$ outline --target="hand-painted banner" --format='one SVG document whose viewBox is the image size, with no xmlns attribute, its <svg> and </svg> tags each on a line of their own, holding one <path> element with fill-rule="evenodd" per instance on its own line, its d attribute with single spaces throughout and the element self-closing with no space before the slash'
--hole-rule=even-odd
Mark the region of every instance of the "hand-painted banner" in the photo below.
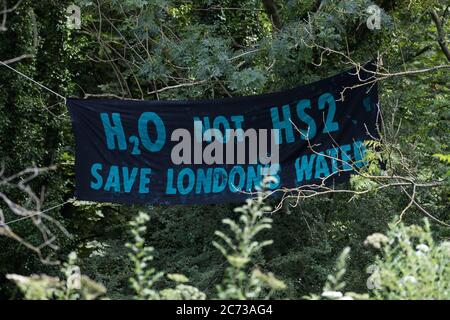
<svg viewBox="0 0 450 320">
<path fill-rule="evenodd" d="M 377 136 L 376 124 L 378 111 L 378 97 L 376 84 L 370 82 L 371 72 L 351 70 L 332 77 L 287 91 L 253 96 L 211 100 L 175 101 L 93 100 L 68 99 L 67 103 L 71 114 L 76 143 L 76 197 L 81 200 L 127 203 L 170 204 L 216 203 L 242 201 L 260 185 L 263 175 L 269 173 L 278 179 L 269 186 L 274 189 L 308 186 L 345 180 L 354 169 L 364 165 L 364 141 Z M 372 63 L 364 66 L 364 70 L 374 70 Z"/>
</svg>

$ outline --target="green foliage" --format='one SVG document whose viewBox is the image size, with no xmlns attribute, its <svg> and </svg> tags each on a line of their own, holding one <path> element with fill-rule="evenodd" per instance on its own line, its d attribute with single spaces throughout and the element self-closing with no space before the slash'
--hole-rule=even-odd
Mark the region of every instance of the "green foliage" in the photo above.
<svg viewBox="0 0 450 320">
<path fill-rule="evenodd" d="M 445 155 L 443 154 L 434 154 L 433 156 L 439 159 L 440 161 L 445 162 L 450 164 L 450 154 Z"/>
<path fill-rule="evenodd" d="M 270 207 L 263 205 L 265 192 L 260 192 L 256 198 L 249 199 L 246 204 L 234 211 L 241 213 L 238 222 L 224 218 L 223 223 L 229 227 L 233 234 L 232 238 L 219 231 L 215 233 L 226 245 L 213 241 L 213 245 L 225 256 L 229 265 L 226 271 L 222 284 L 217 286 L 219 299 L 255 299 L 260 298 L 264 290 L 268 289 L 264 296 L 269 299 L 273 291 L 285 289 L 285 284 L 270 273 L 265 274 L 256 268 L 249 273 L 249 266 L 254 256 L 264 247 L 273 243 L 269 240 L 258 242 L 255 238 L 260 232 L 271 227 L 272 219 L 263 216 L 265 211 L 269 211 Z M 140 212 L 130 224 L 134 242 L 126 244 L 131 250 L 129 257 L 134 265 L 134 275 L 130 280 L 131 285 L 135 292 L 135 299 L 182 299 L 187 300 L 191 299 L 198 300 L 205 299 L 206 295 L 195 287 L 185 284 L 190 280 L 182 274 L 166 274 L 167 278 L 177 284 L 174 288 L 166 288 L 158 290 L 155 285 L 164 276 L 164 272 L 158 272 L 149 264 L 154 258 L 154 248 L 146 245 L 143 237 L 147 230 L 146 224 L 150 219 L 147 214 Z M 264 183 L 270 183 L 270 177 Z"/>
<path fill-rule="evenodd" d="M 337 261 L 336 266 L 337 271 L 335 275 L 329 275 L 326 283 L 323 289 L 324 292 L 336 291 L 340 291 L 341 290 L 345 287 L 345 283 L 343 280 L 343 276 L 345 275 L 346 269 L 346 260 L 348 257 L 350 252 L 350 248 L 346 247 L 343 251 L 339 257 Z"/>
<path fill-rule="evenodd" d="M 0 71 L 0 162 L 4 167 L 6 174 L 13 174 L 32 166 L 46 167 L 58 164 L 59 157 L 71 142 L 70 122 L 68 120 L 65 107 L 60 98 L 56 97 L 1 65 Z M 65 43 L 70 43 L 62 26 L 64 20 L 62 10 L 68 1 L 37 1 L 23 0 L 18 8 L 9 14 L 6 20 L 6 31 L 0 31 L 0 60 L 2 61 L 26 54 L 34 55 L 11 65 L 12 67 L 64 95 L 73 82 L 73 73 L 69 71 L 68 54 L 63 48 Z M 9 273 L 28 273 L 31 269 L 34 273 L 47 272 L 58 272 L 56 268 L 43 266 L 37 257 L 30 253 L 28 249 L 2 236 L 0 240 L 0 261 L 9 261 L 0 265 L 0 297 L 5 298 L 11 295 L 11 283 L 5 280 L 5 275 Z M 37 192 L 45 191 L 45 209 L 62 203 L 72 197 L 73 185 L 61 171 L 55 170 L 41 176 L 33 185 Z M 42 243 L 42 235 L 28 220 L 14 226 L 15 231 L 31 243 L 38 245 Z M 68 248 L 59 257 L 65 256 L 70 251 L 70 240 L 58 230 L 53 230 L 57 236 L 59 246 Z M 9 193 L 11 199 L 20 203 L 26 203 L 22 194 Z M 57 209 L 51 215 L 65 226 L 66 221 Z M 15 217 L 9 210 L 3 210 L 7 220 Z M 14 2 L 8 1 L 7 5 L 12 6 Z M 1 1 L 2 8 L 7 1 Z M 5 209 L 4 205 L 0 204 L 1 208 Z"/>
<path fill-rule="evenodd" d="M 224 219 L 222 222 L 229 227 L 232 235 L 231 237 L 220 231 L 214 233 L 222 240 L 223 244 L 215 241 L 212 243 L 223 255 L 227 260 L 228 266 L 225 272 L 225 277 L 222 284 L 217 287 L 218 291 L 218 295 L 220 299 L 255 299 L 263 297 L 270 298 L 272 291 L 285 289 L 285 284 L 281 281 L 275 278 L 272 273 L 264 274 L 260 270 L 256 269 L 249 275 L 248 267 L 257 253 L 264 247 L 272 244 L 274 241 L 268 240 L 260 242 L 256 240 L 256 236 L 265 229 L 270 229 L 273 220 L 263 216 L 272 209 L 268 206 L 264 205 L 264 200 L 265 192 L 259 192 L 256 198 L 249 199 L 245 205 L 236 209 L 235 212 L 241 214 L 237 223 L 230 219 Z M 269 177 L 263 183 L 263 191 L 267 186 L 275 178 Z M 263 289 L 267 287 L 270 291 L 264 294 Z"/>
<path fill-rule="evenodd" d="M 386 236 L 378 233 L 367 237 L 365 244 L 381 251 L 374 264 L 370 266 L 371 274 L 367 281 L 369 294 L 356 294 L 352 292 L 342 293 L 346 285 L 343 279 L 346 272 L 346 260 L 349 256 L 350 248 L 345 248 L 337 260 L 335 275 L 329 275 L 321 295 L 309 295 L 308 299 L 330 299 L 334 300 L 351 299 L 376 299 L 399 300 L 448 300 L 450 292 L 450 244 L 447 240 L 437 243 L 433 240 L 428 220 L 424 218 L 424 227 L 416 225 L 392 224 Z"/>
<path fill-rule="evenodd" d="M 262 1 L 203 0 L 185 1 L 177 0 L 75 1 L 82 8 L 82 30 L 70 30 L 65 27 L 65 6 L 74 1 L 25 0 L 17 11 L 7 16 L 8 30 L 0 33 L 0 60 L 31 52 L 35 56 L 16 63 L 12 66 L 63 95 L 83 97 L 85 93 L 107 93 L 136 99 L 202 99 L 273 92 L 324 78 L 348 68 L 345 57 L 313 47 L 311 42 L 350 54 L 354 61 L 361 64 L 382 54 L 384 71 L 395 72 L 427 68 L 448 63 L 436 40 L 436 27 L 429 14 L 433 8 L 444 18 L 445 1 L 424 0 L 395 2 L 358 0 L 342 1 L 289 0 L 277 2 L 280 24 L 275 28 Z M 388 222 L 400 214 L 410 200 L 400 187 L 350 198 L 340 193 L 303 201 L 295 209 L 288 204 L 269 218 L 263 214 L 254 223 L 266 225 L 253 237 L 243 220 L 234 221 L 229 205 L 195 206 L 123 206 L 72 201 L 50 214 L 67 228 L 73 237 L 71 241 L 58 233 L 61 249 L 57 255 L 61 259 L 73 250 L 78 253 L 80 269 L 92 279 L 105 285 L 111 298 L 168 298 L 213 297 L 217 294 L 217 279 L 226 278 L 220 289 L 223 296 L 246 297 L 251 296 L 295 299 L 322 290 L 329 274 L 334 274 L 335 282 L 329 282 L 330 292 L 343 281 L 350 292 L 366 292 L 366 266 L 373 264 L 373 255 L 363 244 L 368 234 L 389 231 Z M 450 128 L 448 68 L 409 76 L 388 78 L 378 83 L 383 121 L 381 143 L 368 143 L 366 174 L 392 176 L 396 174 L 418 178 L 418 182 L 441 181 L 438 188 L 418 188 L 417 197 L 424 209 L 443 221 L 449 221 L 449 199 L 448 134 Z M 35 185 L 45 187 L 45 208 L 65 202 L 74 196 L 74 144 L 65 107 L 57 98 L 0 66 L 0 154 L 9 174 L 35 164 L 41 166 L 58 165 L 58 170 L 42 177 Z M 50 279 L 34 277 L 46 283 L 60 274 L 57 268 L 43 265 L 26 249 L 3 237 L 0 243 L 0 298 L 9 298 L 16 291 L 11 282 L 4 279 L 6 274 L 47 274 Z M 123 244 L 128 240 L 127 223 L 141 211 L 147 213 L 152 223 L 144 223 L 147 231 L 135 235 L 133 259 L 129 260 Z M 366 29 L 367 7 L 374 3 L 382 7 L 381 30 Z M 374 190 L 383 184 L 355 174 L 347 188 L 353 191 Z M 345 277 L 337 277 L 335 261 L 343 247 L 352 247 L 352 258 L 347 260 Z M 34 244 L 40 244 L 40 235 L 26 220 L 15 225 L 16 230 Z M 418 223 L 423 212 L 413 205 L 403 218 L 405 225 Z M 240 249 L 240 242 L 264 244 L 260 236 L 274 240 L 273 244 L 259 249 Z M 450 237 L 450 229 L 436 225 L 433 234 L 436 243 Z M 270 270 L 286 285 L 286 289 L 272 292 L 271 287 L 281 285 L 270 275 Z M 229 230 L 220 236 L 214 234 L 224 219 Z M 50 286 L 38 286 L 40 293 L 30 293 L 30 297 L 43 297 Z M 226 254 L 226 265 L 220 252 L 209 244 L 218 242 Z M 158 269 L 176 276 L 161 276 L 152 283 Z M 199 292 L 188 286 L 179 273 L 189 275 L 189 281 Z M 449 34 L 448 14 L 444 21 L 445 34 Z M 153 252 L 145 243 L 152 243 L 158 250 Z M 129 288 L 129 277 L 135 280 L 135 287 Z M 14 200 L 23 203 L 24 199 L 17 195 Z M 13 215 L 4 209 L 7 219 Z M 251 217 L 250 211 L 239 214 Z M 36 29 L 38 45 L 34 46 Z M 225 239 L 238 249 L 229 247 Z M 33 16 L 38 24 L 34 29 Z"/>
<path fill-rule="evenodd" d="M 306 297 L 306 299 L 317 300 L 323 299 L 330 300 L 353 300 L 354 298 L 363 299 L 368 299 L 369 296 L 367 294 L 363 295 L 359 295 L 351 292 L 344 293 L 340 292 L 345 288 L 346 284 L 343 278 L 346 273 L 347 260 L 349 257 L 350 252 L 350 248 L 346 247 L 339 256 L 336 262 L 335 270 L 336 269 L 335 274 L 329 274 L 326 282 L 323 288 L 320 296 L 313 294 Z"/>
<path fill-rule="evenodd" d="M 394 227 L 388 232 L 387 236 L 389 240 L 382 248 L 382 255 L 376 259 L 375 265 L 379 268 L 373 276 L 378 277 L 377 286 L 373 292 L 374 297 L 378 299 L 387 299 L 392 300 L 397 299 L 424 300 L 422 299 L 443 300 L 448 300 L 450 297 L 450 242 L 444 241 L 437 243 L 433 240 L 428 220 L 425 220 L 424 226 L 413 225 L 407 226 L 400 224 Z"/>
<path fill-rule="evenodd" d="M 433 156 L 438 159 L 442 162 L 447 163 L 449 166 L 450 164 L 450 154 L 445 154 L 447 155 L 441 154 L 434 154 Z M 447 178 L 450 177 L 450 169 L 448 169 L 448 170 L 445 175 L 446 175 Z"/>
<path fill-rule="evenodd" d="M 130 278 L 130 282 L 135 294 L 135 299 L 152 300 L 158 299 L 167 300 L 200 300 L 205 299 L 205 294 L 200 291 L 196 288 L 185 284 L 188 280 L 184 275 L 178 274 L 167 274 L 167 278 L 176 283 L 175 288 L 167 288 L 160 290 L 155 289 L 155 284 L 164 276 L 164 272 L 157 272 L 154 268 L 149 265 L 153 258 L 154 248 L 146 245 L 143 237 L 147 229 L 145 225 L 149 220 L 149 216 L 143 212 L 139 212 L 135 219 L 130 222 L 131 232 L 134 238 L 134 242 L 126 244 L 131 250 L 129 257 L 134 266 L 134 276 Z"/>
<path fill-rule="evenodd" d="M 76 264 L 77 257 L 74 252 L 68 255 L 68 261 L 62 265 L 61 272 L 64 276 L 64 281 L 58 278 L 45 275 L 33 275 L 28 277 L 15 274 L 6 275 L 8 279 L 15 282 L 18 287 L 23 294 L 25 299 L 30 300 L 94 300 L 102 296 L 106 291 L 105 287 L 86 276 L 81 274 L 80 269 Z"/>
<path fill-rule="evenodd" d="M 156 272 L 155 269 L 148 266 L 149 262 L 153 260 L 153 254 L 154 248 L 145 245 L 145 240 L 143 236 L 146 230 L 145 224 L 149 219 L 148 215 L 140 211 L 139 214 L 134 220 L 129 223 L 132 228 L 131 231 L 134 237 L 134 243 L 128 243 L 127 245 L 131 250 L 129 257 L 134 265 L 134 271 L 135 277 L 130 279 L 131 285 L 135 292 L 136 299 L 155 299 L 159 297 L 157 292 L 152 288 L 156 281 L 164 275 L 162 272 Z"/>
</svg>

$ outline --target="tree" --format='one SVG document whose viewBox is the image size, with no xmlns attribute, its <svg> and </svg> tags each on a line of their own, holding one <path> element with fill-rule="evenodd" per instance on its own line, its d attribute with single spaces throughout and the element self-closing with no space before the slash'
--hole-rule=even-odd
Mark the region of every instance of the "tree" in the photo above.
<svg viewBox="0 0 450 320">
<path fill-rule="evenodd" d="M 64 96 L 146 99 L 199 99 L 267 93 L 309 83 L 375 59 L 379 67 L 372 80 L 380 85 L 382 119 L 382 139 L 369 146 L 369 167 L 355 175 L 349 183 L 332 190 L 321 190 L 313 195 L 297 190 L 281 204 L 267 200 L 278 211 L 271 216 L 273 222 L 270 237 L 275 242 L 252 257 L 260 269 L 273 271 L 288 286 L 283 295 L 293 298 L 320 291 L 340 251 L 347 246 L 352 247 L 352 257 L 346 268 L 347 290 L 364 293 L 367 277 L 365 267 L 373 263 L 373 257 L 363 243 L 368 234 L 387 231 L 394 215 L 405 224 L 417 223 L 425 214 L 433 221 L 435 239 L 447 238 L 449 180 L 447 163 L 449 122 L 448 105 L 448 4 L 437 0 L 403 1 L 333 0 L 329 1 L 191 0 L 76 1 L 82 12 L 82 30 L 69 30 L 64 26 L 65 2 L 23 0 L 17 5 L 8 2 L 7 26 L 0 31 L 0 60 Z M 124 257 L 123 243 L 127 241 L 127 222 L 139 211 L 147 212 L 152 221 L 144 238 L 158 248 L 153 264 L 156 270 L 188 274 L 192 284 L 208 296 L 215 294 L 214 280 L 224 274 L 223 257 L 209 247 L 222 220 L 229 217 L 230 206 L 122 206 L 71 201 L 50 214 L 67 228 L 74 240 L 67 241 L 61 236 L 62 257 L 74 250 L 78 251 L 80 265 L 92 279 L 105 283 L 111 297 L 131 296 L 127 284 L 134 267 Z M 67 202 L 73 193 L 74 149 L 68 116 L 60 99 L 2 66 L 0 88 L 0 138 L 0 152 L 4 157 L 6 177 L 27 168 L 59 165 L 56 171 L 41 176 L 33 184 L 34 190 L 46 185 L 46 208 Z M 23 265 L 30 262 L 30 269 L 56 273 L 55 269 L 44 267 L 27 250 L 9 246 L 11 241 L 1 237 L 0 261 L 11 261 L 8 265 L 0 264 L 0 274 L 24 272 Z M 368 7 L 375 4 L 380 7 L 380 29 L 367 28 Z M 35 243 L 37 235 L 23 222 L 14 225 L 17 234 L 28 234 L 27 240 Z M 25 199 L 16 194 L 7 194 L 13 202 L 23 206 Z M 4 204 L 5 221 L 13 220 L 12 213 Z M 0 282 L 2 296 L 10 295 L 6 285 Z M 25 54 L 33 55 L 13 62 L 7 61 Z M 170 279 L 161 279 L 163 287 Z"/>
</svg>

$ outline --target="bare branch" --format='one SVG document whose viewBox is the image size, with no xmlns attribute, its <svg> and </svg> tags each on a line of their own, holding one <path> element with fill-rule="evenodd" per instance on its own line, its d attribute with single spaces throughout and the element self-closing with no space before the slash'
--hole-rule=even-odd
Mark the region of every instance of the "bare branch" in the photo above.
<svg viewBox="0 0 450 320">
<path fill-rule="evenodd" d="M 409 201 L 400 214 L 399 222 L 408 211 L 414 206 L 425 215 L 440 224 L 445 226 L 450 227 L 448 223 L 440 220 L 427 211 L 418 201 L 418 196 L 419 190 L 425 190 L 444 186 L 446 181 L 431 181 L 423 182 L 411 172 L 408 162 L 398 150 L 394 150 L 402 157 L 398 162 L 401 169 L 392 168 L 380 175 L 374 175 L 368 171 L 368 165 L 362 166 L 351 159 L 343 159 L 337 156 L 332 156 L 317 150 L 318 145 L 313 145 L 307 135 L 301 132 L 293 123 L 294 128 L 303 136 L 308 144 L 308 148 L 314 155 L 319 155 L 337 163 L 338 168 L 336 172 L 331 172 L 328 176 L 320 178 L 320 182 L 302 185 L 294 188 L 280 188 L 267 192 L 265 199 L 275 195 L 281 195 L 281 199 L 277 203 L 271 213 L 274 213 L 282 209 L 287 202 L 290 207 L 298 207 L 308 199 L 333 194 L 346 194 L 350 196 L 350 201 L 357 196 L 361 196 L 366 195 L 384 190 L 398 189 L 408 197 Z M 354 190 L 347 187 L 340 188 L 335 185 L 333 180 L 342 173 L 350 173 L 372 183 L 363 189 Z M 379 129 L 385 126 L 380 124 L 376 127 L 381 138 L 371 137 L 376 143 L 386 149 L 394 147 L 387 144 L 387 139 Z M 329 135 L 336 149 L 340 149 L 340 147 L 330 134 Z M 255 192 L 249 192 L 242 191 L 240 192 L 254 197 Z M 398 171 L 405 171 L 407 175 L 396 173 Z M 412 193 L 407 192 L 407 189 L 411 189 Z M 380 114 L 379 121 L 383 121 Z M 392 151 L 387 153 L 392 156 Z"/>
<path fill-rule="evenodd" d="M 44 199 L 35 192 L 30 185 L 30 182 L 42 174 L 55 169 L 54 167 L 44 168 L 28 168 L 18 173 L 8 176 L 4 176 L 4 169 L 0 170 L 0 199 L 6 205 L 10 212 L 19 218 L 7 221 L 3 211 L 0 207 L 0 236 L 6 236 L 18 242 L 36 253 L 42 262 L 48 264 L 56 264 L 59 262 L 52 259 L 55 250 L 60 249 L 56 243 L 57 238 L 53 231 L 42 221 L 45 219 L 66 235 L 70 237 L 70 235 L 60 222 L 59 222 L 46 213 L 63 205 L 68 202 L 43 210 L 42 206 Z M 35 245 L 16 233 L 10 226 L 14 224 L 25 220 L 31 222 L 37 229 L 41 233 L 43 242 L 39 245 Z M 12 200 L 8 193 L 13 191 L 22 194 L 24 198 L 23 204 L 19 204 Z"/>
<path fill-rule="evenodd" d="M 116 95 L 117 94 L 109 93 L 104 93 L 96 94 L 86 93 L 84 96 L 85 99 L 93 97 L 96 98 L 104 98 L 106 97 L 120 99 L 125 99 L 125 97 Z"/>
<path fill-rule="evenodd" d="M 183 87 L 187 87 L 194 86 L 200 84 L 206 83 L 208 81 L 206 80 L 202 80 L 200 81 L 193 82 L 187 83 L 181 83 L 176 85 L 170 86 L 165 87 L 160 89 L 149 92 L 147 93 L 149 94 L 153 94 L 158 93 L 169 90 Z"/>
<path fill-rule="evenodd" d="M 431 10 L 431 16 L 436 26 L 438 35 L 438 42 L 441 49 L 444 54 L 449 62 L 450 62 L 450 51 L 447 45 L 447 41 L 442 20 L 437 13 L 435 9 Z"/>
<path fill-rule="evenodd" d="M 24 54 L 22 55 L 17 57 L 2 61 L 2 64 L 6 64 L 7 65 L 15 63 L 25 59 L 31 58 L 34 56 L 31 54 Z"/>
<path fill-rule="evenodd" d="M 281 21 L 279 16 L 277 7 L 274 1 L 272 0 L 262 0 L 263 2 L 264 7 L 268 15 L 272 21 L 275 30 L 276 29 L 280 29 L 281 25 Z"/>
</svg>

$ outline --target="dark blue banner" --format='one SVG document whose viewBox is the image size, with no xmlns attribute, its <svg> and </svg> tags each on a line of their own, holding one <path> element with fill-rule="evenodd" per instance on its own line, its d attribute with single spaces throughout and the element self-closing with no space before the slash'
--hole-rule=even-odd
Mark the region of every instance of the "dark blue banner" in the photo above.
<svg viewBox="0 0 450 320">
<path fill-rule="evenodd" d="M 253 96 L 211 100 L 175 101 L 95 100 L 68 99 L 67 104 L 71 115 L 76 142 L 76 197 L 81 200 L 124 203 L 177 204 L 216 203 L 243 201 L 259 186 L 264 175 L 270 173 L 278 180 L 270 184 L 272 190 L 333 183 L 347 179 L 354 170 L 364 165 L 365 141 L 377 136 L 376 124 L 378 112 L 377 85 L 368 81 L 372 74 L 362 71 L 351 70 L 332 77 L 287 91 Z M 372 69 L 373 65 L 366 65 L 365 69 Z"/>
</svg>

